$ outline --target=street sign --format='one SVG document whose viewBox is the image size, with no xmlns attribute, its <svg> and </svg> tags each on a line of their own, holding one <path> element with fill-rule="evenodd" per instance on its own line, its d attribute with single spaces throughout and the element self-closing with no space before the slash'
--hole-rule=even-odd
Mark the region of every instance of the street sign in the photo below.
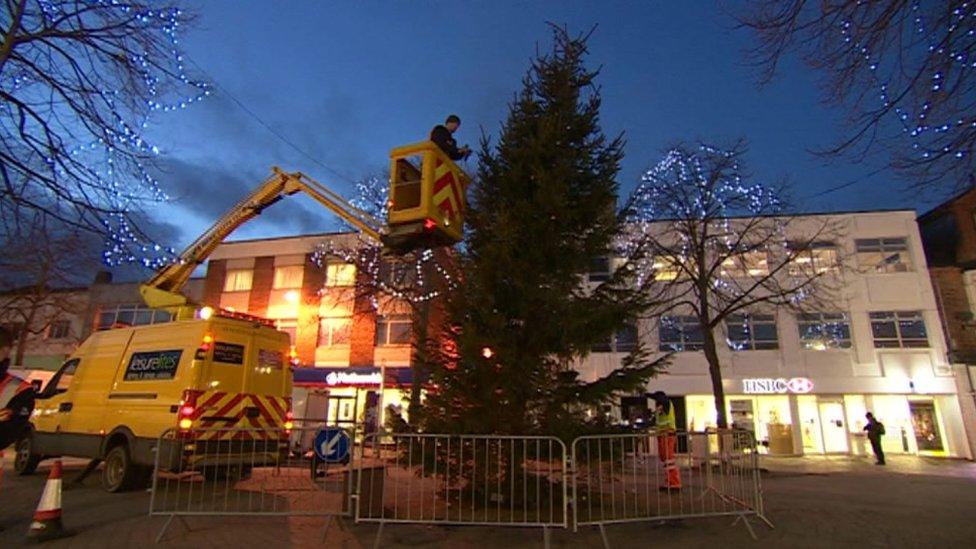
<svg viewBox="0 0 976 549">
<path fill-rule="evenodd" d="M 345 430 L 339 427 L 324 427 L 318 431 L 315 438 L 314 445 L 314 450 L 319 459 L 327 463 L 339 463 L 344 461 L 348 457 L 350 446 L 350 440 L 348 435 Z"/>
</svg>

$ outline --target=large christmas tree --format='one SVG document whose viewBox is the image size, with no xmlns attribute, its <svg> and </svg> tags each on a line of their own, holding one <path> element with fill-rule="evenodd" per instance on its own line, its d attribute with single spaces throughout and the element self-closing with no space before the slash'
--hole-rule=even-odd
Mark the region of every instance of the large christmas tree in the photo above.
<svg viewBox="0 0 976 549">
<path fill-rule="evenodd" d="M 497 144 L 482 140 L 477 181 L 472 190 L 465 247 L 460 254 L 461 281 L 447 300 L 451 329 L 441 345 L 441 359 L 431 378 L 433 384 L 423 409 L 411 414 L 427 432 L 527 434 L 544 433 L 568 437 L 592 428 L 603 427 L 604 414 L 593 413 L 623 392 L 643 392 L 646 381 L 662 367 L 638 343 L 615 370 L 597 381 L 582 382 L 573 367 L 594 346 L 633 324 L 648 304 L 650 294 L 636 283 L 627 258 L 619 259 L 625 228 L 617 211 L 617 175 L 622 154 L 622 138 L 608 139 L 599 126 L 600 94 L 594 83 L 597 72 L 585 68 L 586 37 L 571 37 L 564 29 L 554 27 L 552 51 L 535 59 L 511 108 Z M 622 266 L 597 285 L 586 277 L 595 260 L 612 257 Z"/>
</svg>

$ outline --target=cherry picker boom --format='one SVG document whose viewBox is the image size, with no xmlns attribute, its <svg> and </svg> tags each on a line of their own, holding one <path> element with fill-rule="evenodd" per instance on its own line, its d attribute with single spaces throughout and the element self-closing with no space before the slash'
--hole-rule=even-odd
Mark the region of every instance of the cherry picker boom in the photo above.
<svg viewBox="0 0 976 549">
<path fill-rule="evenodd" d="M 382 244 L 384 251 L 401 255 L 417 248 L 452 245 L 462 239 L 465 192 L 470 180 L 434 143 L 428 141 L 394 149 L 391 153 L 390 197 L 386 224 L 367 212 L 357 207 L 324 185 L 299 172 L 286 172 L 277 167 L 272 168 L 272 175 L 247 196 L 235 205 L 183 251 L 174 262 L 161 268 L 139 288 L 142 298 L 148 307 L 170 310 L 176 320 L 191 319 L 196 313 L 196 308 L 180 291 L 192 274 L 234 230 L 260 214 L 264 209 L 293 194 L 304 192 L 364 234 Z"/>
</svg>

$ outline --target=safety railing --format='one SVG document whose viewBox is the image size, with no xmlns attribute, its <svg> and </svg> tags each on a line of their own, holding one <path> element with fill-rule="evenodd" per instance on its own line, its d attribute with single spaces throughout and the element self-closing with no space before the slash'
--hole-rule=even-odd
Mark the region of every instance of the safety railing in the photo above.
<svg viewBox="0 0 976 549">
<path fill-rule="evenodd" d="M 753 516 L 771 525 L 764 515 L 755 439 L 749 431 L 729 430 L 720 432 L 672 432 L 587 436 L 576 438 L 572 447 L 573 480 L 572 485 L 574 528 L 582 526 L 598 526 L 607 545 L 604 525 L 615 523 L 732 516 L 744 521 L 751 535 L 755 536 L 748 519 Z"/>
<path fill-rule="evenodd" d="M 173 519 L 178 518 L 186 526 L 183 516 L 351 516 L 350 497 L 352 492 L 351 469 L 349 463 L 327 463 L 317 458 L 310 445 L 322 427 L 318 425 L 292 428 L 167 430 L 158 438 L 149 515 L 169 517 L 156 539 L 160 541 Z"/>
<path fill-rule="evenodd" d="M 394 434 L 366 436 L 357 458 L 356 520 L 360 522 L 378 522 L 377 546 L 385 523 L 418 523 L 431 524 L 530 527 L 542 528 L 547 547 L 549 528 L 568 526 L 568 489 L 565 445 L 556 437 L 534 436 L 478 436 L 423 434 Z"/>
</svg>

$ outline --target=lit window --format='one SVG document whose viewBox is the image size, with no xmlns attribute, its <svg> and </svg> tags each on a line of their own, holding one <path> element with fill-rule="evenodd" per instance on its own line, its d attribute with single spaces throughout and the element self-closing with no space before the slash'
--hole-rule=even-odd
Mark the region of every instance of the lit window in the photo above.
<svg viewBox="0 0 976 549">
<path fill-rule="evenodd" d="M 913 267 L 911 257 L 909 253 L 906 238 L 879 238 L 875 239 L 859 239 L 855 241 L 859 266 L 867 272 L 888 273 L 912 271 Z"/>
<path fill-rule="evenodd" d="M 301 288 L 303 277 L 304 267 L 300 265 L 276 267 L 274 273 L 273 289 L 290 289 Z"/>
<path fill-rule="evenodd" d="M 416 279 L 416 266 L 412 264 L 400 261 L 384 261 L 380 266 L 380 279 L 384 283 L 395 288 L 400 288 L 411 287 L 414 283 Z"/>
<path fill-rule="evenodd" d="M 722 262 L 721 269 L 721 276 L 727 278 L 743 278 L 769 275 L 767 254 L 765 250 L 755 250 L 735 254 L 728 257 Z"/>
<path fill-rule="evenodd" d="M 347 346 L 350 342 L 352 319 L 351 317 L 329 317 L 320 320 L 318 343 L 318 347 L 326 347 Z"/>
<path fill-rule="evenodd" d="M 49 326 L 47 332 L 47 339 L 65 339 L 70 337 L 71 327 L 70 321 L 66 320 L 55 320 Z"/>
<path fill-rule="evenodd" d="M 822 350 L 852 347 L 849 317 L 844 313 L 805 313 L 798 315 L 798 326 L 801 343 L 801 348 L 809 350 Z"/>
<path fill-rule="evenodd" d="M 280 319 L 275 321 L 276 329 L 289 335 L 291 345 L 296 345 L 297 337 L 297 319 Z"/>
<path fill-rule="evenodd" d="M 774 314 L 746 314 L 744 315 L 731 315 L 726 319 L 727 341 L 730 349 L 737 351 L 778 349 L 778 338 Z"/>
<path fill-rule="evenodd" d="M 331 263 L 327 265 L 326 280 L 326 286 L 331 287 L 354 286 L 356 279 L 356 268 L 354 264 L 348 263 Z"/>
<path fill-rule="evenodd" d="M 882 348 L 929 347 L 927 333 L 921 311 L 884 311 L 882 312 L 870 312 L 870 317 L 875 348 Z"/>
<path fill-rule="evenodd" d="M 662 281 L 669 281 L 677 279 L 681 276 L 681 272 L 682 258 L 671 256 L 665 256 L 655 256 L 652 263 L 652 267 L 654 271 L 655 280 Z"/>
<path fill-rule="evenodd" d="M 798 243 L 792 242 L 788 245 L 791 249 L 796 250 L 789 265 L 789 272 L 791 276 L 814 275 L 837 269 L 839 265 L 837 247 L 831 242 L 820 242 Z"/>
<path fill-rule="evenodd" d="M 611 336 L 608 340 L 594 344 L 591 348 L 591 352 L 632 352 L 636 347 L 637 343 L 638 333 L 636 324 L 629 323 L 625 325 Z"/>
<path fill-rule="evenodd" d="M 252 286 L 253 274 L 253 270 L 247 269 L 242 269 L 238 270 L 229 270 L 226 274 L 224 288 L 224 292 L 250 291 Z"/>
<path fill-rule="evenodd" d="M 379 317 L 377 321 L 377 330 L 376 337 L 377 345 L 383 346 L 388 345 L 410 345 L 412 338 L 412 328 L 410 317 L 405 315 Z"/>
<path fill-rule="evenodd" d="M 698 319 L 693 316 L 661 316 L 659 323 L 659 351 L 699 351 L 703 349 L 703 334 Z"/>
</svg>

